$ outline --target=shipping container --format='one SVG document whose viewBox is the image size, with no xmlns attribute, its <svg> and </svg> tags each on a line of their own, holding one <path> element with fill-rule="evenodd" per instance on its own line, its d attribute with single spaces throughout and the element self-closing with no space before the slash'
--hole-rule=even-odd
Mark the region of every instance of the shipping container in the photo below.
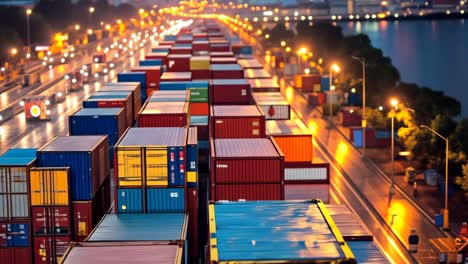
<svg viewBox="0 0 468 264">
<path fill-rule="evenodd" d="M 225 58 L 234 57 L 234 53 L 232 51 L 229 51 L 225 52 L 210 52 L 210 57 L 213 58 Z"/>
<path fill-rule="evenodd" d="M 206 88 L 190 88 L 189 94 L 189 101 L 192 103 L 196 102 L 207 103 L 209 100 L 209 82 L 207 82 L 207 84 Z"/>
<path fill-rule="evenodd" d="M 242 68 L 239 64 L 214 64 L 211 66 L 212 78 L 213 79 L 243 79 L 244 77 L 244 72 Z"/>
<path fill-rule="evenodd" d="M 155 52 L 147 53 L 145 56 L 145 60 L 156 60 L 154 59 L 160 60 L 162 61 L 162 65 L 167 67 L 168 63 L 168 58 L 169 52 L 168 51 L 162 52 L 163 51 L 159 52 Z"/>
<path fill-rule="evenodd" d="M 164 66 L 163 64 L 163 60 L 161 59 L 148 59 L 144 60 L 140 60 L 139 62 L 139 66 Z"/>
<path fill-rule="evenodd" d="M 298 119 L 292 120 L 270 120 L 266 122 L 266 135 L 273 138 L 285 156 L 285 162 L 312 162 L 313 158 L 313 150 L 312 135 L 302 121 Z"/>
<path fill-rule="evenodd" d="M 266 70 L 262 69 L 244 69 L 244 75 L 246 79 L 271 79 L 271 76 Z"/>
<path fill-rule="evenodd" d="M 309 75 L 296 75 L 294 78 L 294 83 L 296 88 L 299 89 L 304 92 L 320 92 L 321 90 L 320 85 L 321 87 L 321 75 L 319 74 L 311 74 Z"/>
<path fill-rule="evenodd" d="M 36 149 L 10 149 L 0 157 L 0 221 L 7 221 L 15 219 L 27 219 L 29 216 L 29 196 L 30 192 L 29 185 L 29 178 L 30 170 L 36 163 Z"/>
<path fill-rule="evenodd" d="M 169 65 L 170 63 L 172 54 L 173 55 L 191 55 L 192 53 L 192 48 L 191 43 L 190 45 L 184 46 L 175 46 L 170 49 L 170 55 L 168 56 L 169 60 Z"/>
<path fill-rule="evenodd" d="M 197 70 L 209 70 L 211 69 L 210 58 L 209 56 L 195 56 L 190 58 L 190 71 Z"/>
<path fill-rule="evenodd" d="M 322 74 L 321 81 L 320 87 L 321 85 L 321 90 L 322 92 L 327 91 L 331 90 L 330 89 L 330 77 L 328 76 L 323 76 Z"/>
<path fill-rule="evenodd" d="M 238 43 L 232 44 L 232 51 L 237 55 L 253 55 L 253 50 L 252 46 L 243 44 L 239 42 Z"/>
<path fill-rule="evenodd" d="M 209 114 L 209 105 L 207 102 L 203 103 L 200 103 L 192 102 L 190 103 L 189 104 L 189 115 L 190 117 L 195 116 L 208 116 Z"/>
<path fill-rule="evenodd" d="M 256 103 L 264 115 L 266 120 L 289 120 L 291 111 L 289 103 L 285 99 L 280 93 L 253 93 L 253 98 Z"/>
<path fill-rule="evenodd" d="M 152 48 L 151 51 L 152 52 L 156 52 L 154 53 L 161 52 L 169 52 L 169 51 L 172 46 L 173 45 L 159 45 L 157 46 Z"/>
<path fill-rule="evenodd" d="M 190 62 L 191 54 L 172 54 L 168 55 L 168 60 L 167 71 L 170 72 L 190 72 Z"/>
<path fill-rule="evenodd" d="M 127 213 L 144 213 L 144 206 L 143 201 L 144 203 L 143 188 L 116 188 L 116 202 L 115 206 L 117 207 L 116 212 L 120 214 Z"/>
<path fill-rule="evenodd" d="M 315 92 L 311 93 L 307 93 L 309 104 L 313 105 L 311 106 L 316 106 L 325 104 L 326 100 L 326 94 L 322 92 Z"/>
<path fill-rule="evenodd" d="M 188 240 L 189 250 L 188 250 L 190 258 L 190 263 L 198 263 L 199 247 L 199 192 L 198 188 L 187 188 L 187 210 L 189 215 L 188 232 Z"/>
<path fill-rule="evenodd" d="M 0 259 L 5 262 L 1 262 L 3 263 L 10 264 L 21 264 L 32 263 L 32 256 L 31 247 L 0 247 Z"/>
<path fill-rule="evenodd" d="M 186 205 L 185 188 L 146 188 L 146 213 L 177 213 L 186 211 Z"/>
<path fill-rule="evenodd" d="M 138 121 L 138 127 L 181 127 L 188 126 L 188 102 L 152 102 L 150 101 L 145 104 L 139 114 Z"/>
<path fill-rule="evenodd" d="M 210 52 L 229 52 L 231 48 L 229 43 L 227 41 L 224 43 L 212 43 L 211 39 L 210 42 L 210 49 L 209 47 Z"/>
<path fill-rule="evenodd" d="M 164 90 L 162 91 L 155 91 L 149 96 L 148 101 L 151 102 L 185 102 L 189 101 L 189 91 L 183 90 Z"/>
<path fill-rule="evenodd" d="M 129 128 L 116 145 L 115 170 L 115 186 L 123 187 L 156 186 L 185 186 L 185 149 L 187 137 L 186 134 L 186 128 L 166 128 Z"/>
<path fill-rule="evenodd" d="M 131 96 L 131 92 L 98 92 L 87 99 L 83 101 L 83 108 L 124 108 L 125 120 L 126 118 L 125 126 L 127 127 L 133 125 L 134 118 L 135 114 L 133 112 L 133 107 L 132 109 L 133 104 Z"/>
<path fill-rule="evenodd" d="M 153 92 L 151 91 L 157 90 L 159 89 L 159 85 L 160 79 L 162 72 L 161 66 L 140 66 L 132 68 L 132 72 L 145 72 L 146 74 L 146 95 L 147 97 Z"/>
<path fill-rule="evenodd" d="M 31 206 L 66 206 L 70 205 L 69 180 L 70 182 L 69 167 L 35 167 L 30 169 L 30 174 Z"/>
<path fill-rule="evenodd" d="M 213 65 L 216 64 L 235 64 L 237 63 L 237 59 L 234 57 L 211 57 L 210 59 L 210 63 Z M 211 53 L 210 54 L 211 56 Z"/>
<path fill-rule="evenodd" d="M 140 111 L 142 104 L 142 97 L 141 92 L 140 83 L 136 82 L 123 82 L 121 83 L 107 83 L 98 91 L 105 92 L 132 92 L 132 107 L 134 115 L 134 119 L 138 118 L 137 117 L 137 113 Z"/>
<path fill-rule="evenodd" d="M 329 214 L 335 223 L 337 227 L 342 235 L 345 241 L 372 241 L 373 237 L 369 231 L 363 223 L 359 221 L 355 214 L 352 213 L 348 207 L 344 204 L 337 204 L 333 205 L 329 204 L 330 205 L 326 205 Z"/>
<path fill-rule="evenodd" d="M 205 51 L 208 52 L 209 50 L 209 42 L 206 40 L 197 40 L 192 42 L 192 48 L 194 53 L 197 52 Z"/>
<path fill-rule="evenodd" d="M 140 82 L 140 86 L 141 104 L 142 102 L 143 104 L 147 97 L 147 91 L 146 93 L 147 88 L 146 73 L 144 72 L 121 72 L 123 73 L 118 73 L 117 77 L 117 81 L 120 82 Z"/>
<path fill-rule="evenodd" d="M 127 242 L 134 241 L 153 241 L 162 243 L 173 244 L 177 243 L 181 244 L 185 243 L 187 233 L 188 215 L 184 213 L 158 213 L 156 214 L 106 214 L 87 239 L 90 242 L 104 242 L 115 241 L 113 242 L 123 241 Z"/>
<path fill-rule="evenodd" d="M 251 91 L 249 83 L 244 79 L 224 79 L 222 80 L 212 80 L 210 84 L 209 90 L 209 94 L 210 104 L 226 104 L 241 105 L 250 104 L 251 100 Z"/>
<path fill-rule="evenodd" d="M 164 72 L 161 77 L 161 82 L 182 82 L 191 81 L 191 74 L 188 69 L 187 72 Z M 161 90 L 163 90 L 161 86 L 161 84 L 160 85 Z"/>
<path fill-rule="evenodd" d="M 110 147 L 109 148 L 109 155 L 110 161 L 112 161 L 114 149 L 113 147 L 117 142 L 120 137 L 131 124 L 127 124 L 124 108 L 84 108 L 79 110 L 74 114 L 69 117 L 69 135 L 107 135 L 109 140 Z M 114 166 L 110 162 L 111 167 Z"/>
<path fill-rule="evenodd" d="M 187 135 L 186 159 L 187 161 L 186 165 L 187 175 L 187 187 L 198 187 L 198 131 L 197 127 L 189 127 Z"/>
<path fill-rule="evenodd" d="M 239 58 L 238 63 L 244 70 L 249 69 L 263 69 L 263 65 L 256 59 L 240 59 Z"/>
<path fill-rule="evenodd" d="M 38 151 L 38 166 L 43 167 L 70 167 L 71 199 L 74 201 L 82 201 L 90 200 L 99 189 L 109 175 L 109 141 L 107 136 L 65 136 L 63 137 L 56 137 L 50 141 Z"/>
<path fill-rule="evenodd" d="M 211 187 L 210 200 L 217 201 L 225 200 L 230 201 L 246 200 L 250 201 L 255 200 L 284 200 L 283 187 L 283 183 L 260 183 L 226 184 L 222 184 L 213 184 Z"/>
<path fill-rule="evenodd" d="M 350 249 L 335 226 L 323 203 L 319 201 L 248 201 L 246 202 L 218 202 L 209 204 L 209 235 L 210 263 L 232 263 L 236 262 L 265 263 L 343 263 L 354 264 L 356 261 Z"/>
<path fill-rule="evenodd" d="M 62 235 L 72 235 L 72 227 L 71 223 L 72 219 L 71 213 L 70 206 L 35 206 L 31 208 L 32 216 L 32 233 L 35 237 L 39 236 Z"/>
<path fill-rule="evenodd" d="M 210 110 L 210 131 L 211 137 L 219 139 L 224 138 L 265 138 L 265 117 L 256 105 L 249 105 L 227 106 L 222 106 L 212 106 Z"/>
<path fill-rule="evenodd" d="M 191 71 L 192 75 L 192 79 L 195 80 L 206 80 L 211 79 L 212 75 L 211 70 L 193 70 Z"/>
<path fill-rule="evenodd" d="M 318 184 L 314 183 L 304 184 L 292 184 L 284 183 L 284 200 L 307 200 L 320 199 L 323 203 L 328 204 L 330 201 L 330 184 Z"/>
<path fill-rule="evenodd" d="M 210 165 L 211 181 L 212 185 L 223 183 L 279 183 L 283 181 L 284 172 L 283 155 L 272 140 L 268 138 L 262 138 L 258 139 L 211 139 L 211 158 Z"/>
<path fill-rule="evenodd" d="M 66 264 L 98 263 L 101 264 L 129 263 L 150 264 L 183 264 L 183 247 L 179 245 L 157 245 L 140 242 L 142 243 L 134 242 L 81 242 L 79 243 L 72 243 L 63 257 L 61 263 Z"/>
<path fill-rule="evenodd" d="M 0 248 L 10 248 L 9 252 L 5 251 L 4 254 L 14 254 L 15 252 L 14 248 L 28 248 L 29 251 L 31 245 L 30 236 L 30 223 L 22 221 L 15 220 L 11 220 L 7 222 L 0 222 Z"/>
<path fill-rule="evenodd" d="M 351 107 L 343 107 L 338 113 L 338 118 L 340 123 L 344 126 L 361 126 L 362 118 L 362 116 L 359 108 Z"/>
<path fill-rule="evenodd" d="M 330 168 L 328 163 L 321 163 L 299 162 L 290 162 L 285 164 L 284 179 L 286 183 L 297 184 L 305 183 L 328 184 L 330 183 Z"/>
<path fill-rule="evenodd" d="M 251 89 L 251 91 L 255 93 L 262 92 L 280 92 L 280 86 L 272 79 L 249 79 L 247 80 L 250 85 Z"/>
<path fill-rule="evenodd" d="M 41 236 L 37 237 L 34 237 L 34 245 L 33 249 L 34 261 L 35 264 L 51 264 L 60 263 L 60 259 L 65 253 L 71 240 L 70 236 Z"/>
<path fill-rule="evenodd" d="M 392 263 L 386 256 L 379 248 L 375 242 L 371 241 L 350 241 L 346 243 L 352 251 L 357 263 L 376 264 L 388 264 Z"/>
</svg>

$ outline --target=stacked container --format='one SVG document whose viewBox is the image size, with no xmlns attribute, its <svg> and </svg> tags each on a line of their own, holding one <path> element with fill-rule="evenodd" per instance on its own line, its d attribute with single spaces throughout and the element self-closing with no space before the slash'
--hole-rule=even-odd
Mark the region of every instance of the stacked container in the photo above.
<svg viewBox="0 0 468 264">
<path fill-rule="evenodd" d="M 211 104 L 215 105 L 220 104 L 241 105 L 250 104 L 251 100 L 251 91 L 249 83 L 244 79 L 220 79 L 218 80 L 212 80 L 209 87 L 210 99 Z"/>
<path fill-rule="evenodd" d="M 143 107 L 139 114 L 138 119 L 138 127 L 184 127 L 188 125 L 188 102 L 160 102 L 148 101 Z"/>
<path fill-rule="evenodd" d="M 123 108 L 126 119 L 125 127 L 132 126 L 135 115 L 133 111 L 132 92 L 127 92 L 121 91 L 123 92 L 98 92 L 93 95 L 83 102 L 83 108 Z"/>
<path fill-rule="evenodd" d="M 145 60 L 160 60 L 162 61 L 162 65 L 167 67 L 168 65 L 168 58 L 169 52 L 167 51 L 158 51 L 160 52 L 155 52 L 149 53 L 145 55 Z"/>
<path fill-rule="evenodd" d="M 253 93 L 254 100 L 261 110 L 264 115 L 266 120 L 286 120 L 290 119 L 290 113 L 291 111 L 290 106 L 288 103 L 280 93 Z"/>
<path fill-rule="evenodd" d="M 187 102 L 189 98 L 189 91 L 185 90 L 174 90 L 176 91 L 170 90 L 165 90 L 161 91 L 155 91 L 149 96 L 148 101 L 149 102 Z"/>
<path fill-rule="evenodd" d="M 184 212 L 186 208 L 185 203 L 185 190 L 186 182 L 185 167 L 186 143 L 187 137 L 185 128 L 164 128 L 130 128 L 116 145 L 114 173 L 115 177 L 116 194 L 115 211 L 119 213 L 144 213 L 167 212 Z"/>
<path fill-rule="evenodd" d="M 187 69 L 187 72 L 164 72 L 161 77 L 161 82 L 178 82 L 191 81 L 192 77 L 191 78 L 191 74 Z M 161 86 L 161 83 L 160 86 L 161 90 L 163 90 Z"/>
<path fill-rule="evenodd" d="M 211 139 L 211 156 L 210 167 L 211 191 L 210 196 L 212 200 L 237 200 L 241 199 L 250 200 L 282 200 L 284 196 L 283 193 L 283 184 L 284 162 L 283 155 L 272 139 L 264 138 L 257 139 Z"/>
<path fill-rule="evenodd" d="M 199 190 L 198 167 L 198 152 L 197 127 L 189 127 L 187 135 L 187 144 L 186 151 L 187 161 L 186 165 L 187 171 L 187 190 L 186 194 L 187 198 L 187 210 L 189 214 L 189 223 L 188 227 L 189 239 L 189 254 L 191 258 L 195 258 L 198 256 L 199 230 L 198 222 L 199 214 Z"/>
<path fill-rule="evenodd" d="M 249 69 L 263 69 L 263 65 L 255 59 L 239 59 L 238 62 L 244 70 Z"/>
<path fill-rule="evenodd" d="M 12 149 L 0 156 L 0 259 L 6 263 L 32 263 L 31 250 L 30 212 L 29 207 L 30 195 L 29 180 L 30 170 L 36 163 L 36 149 Z"/>
<path fill-rule="evenodd" d="M 142 98 L 140 84 L 139 82 L 118 82 L 116 83 L 107 83 L 98 91 L 105 92 L 131 92 L 132 100 L 132 107 L 134 115 L 134 119 L 136 119 L 137 115 L 136 114 L 140 111 L 142 104 Z"/>
<path fill-rule="evenodd" d="M 190 70 L 192 74 L 192 79 L 196 80 L 197 79 L 211 79 L 211 68 L 210 57 L 208 56 L 195 56 L 190 58 Z"/>
<path fill-rule="evenodd" d="M 271 76 L 266 70 L 262 69 L 244 69 L 244 75 L 246 79 L 271 79 Z"/>
<path fill-rule="evenodd" d="M 244 72 L 242 68 L 239 64 L 213 64 L 211 67 L 212 75 L 212 79 L 240 79 L 244 78 Z"/>
<path fill-rule="evenodd" d="M 284 190 L 284 200 L 301 200 L 320 199 L 325 203 L 329 204 L 330 192 L 330 171 L 328 163 L 315 163 L 317 164 L 302 162 L 294 163 L 290 162 L 285 164 L 285 168 L 284 177 L 285 181 Z"/>
<path fill-rule="evenodd" d="M 75 232 L 73 237 L 75 241 L 79 241 L 86 237 L 95 225 L 110 206 L 109 156 L 109 140 L 107 136 L 66 136 L 64 137 L 56 137 L 40 149 L 38 151 L 38 165 L 41 167 L 69 167 L 70 177 L 69 183 L 70 187 L 71 210 L 74 220 L 74 228 Z"/>
<path fill-rule="evenodd" d="M 141 97 L 141 101 L 143 104 L 146 99 L 147 95 L 146 88 L 147 90 L 146 84 L 147 86 L 146 73 L 144 72 L 124 72 L 118 74 L 117 77 L 118 82 L 136 82 L 140 83 L 140 87 L 141 91 L 140 90 Z"/>
<path fill-rule="evenodd" d="M 320 92 L 321 90 L 321 75 L 319 74 L 313 74 L 309 75 L 296 75 L 294 78 L 295 87 L 300 90 L 304 92 Z"/>
<path fill-rule="evenodd" d="M 198 138 L 207 142 L 209 134 L 208 126 L 209 112 L 209 81 L 196 81 L 189 84 L 189 105 L 190 125 L 198 127 Z"/>
<path fill-rule="evenodd" d="M 153 91 L 158 90 L 159 90 L 159 86 L 160 78 L 162 73 L 161 66 L 140 66 L 132 68 L 132 72 L 145 72 L 146 74 L 146 96 L 149 96 Z"/>
<path fill-rule="evenodd" d="M 252 92 L 256 93 L 263 92 L 280 92 L 280 86 L 272 79 L 250 79 L 248 80 L 247 80 L 251 87 Z"/>
<path fill-rule="evenodd" d="M 190 72 L 190 62 L 191 54 L 171 54 L 167 56 L 168 60 L 168 64 L 167 68 L 168 72 Z"/>
<path fill-rule="evenodd" d="M 220 139 L 223 138 L 265 138 L 265 116 L 262 114 L 260 109 L 255 105 L 247 105 L 243 106 L 211 106 L 210 123 L 210 134 L 212 138 Z"/>
<path fill-rule="evenodd" d="M 211 57 L 210 61 L 212 65 L 213 64 L 235 64 L 237 63 L 237 59 L 234 57 Z"/>
<path fill-rule="evenodd" d="M 34 250 L 34 263 L 38 264 L 59 263 L 58 259 L 64 254 L 73 234 L 72 217 L 72 210 L 70 200 L 69 167 L 42 167 L 40 168 L 32 168 L 30 172 L 31 203 L 32 221 L 32 227 Z M 88 234 L 93 226 L 86 226 L 87 222 L 82 223 L 77 224 L 83 228 L 75 230 L 78 235 L 88 227 Z"/>
</svg>

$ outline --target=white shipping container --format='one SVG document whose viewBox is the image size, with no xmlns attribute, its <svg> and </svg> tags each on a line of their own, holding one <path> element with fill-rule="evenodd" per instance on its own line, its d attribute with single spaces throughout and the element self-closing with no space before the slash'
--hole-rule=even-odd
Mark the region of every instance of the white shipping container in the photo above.
<svg viewBox="0 0 468 264">
<path fill-rule="evenodd" d="M 290 120 L 290 106 L 281 94 L 276 92 L 270 92 L 268 93 L 253 93 L 254 100 L 261 110 L 264 115 L 266 120 Z"/>
<path fill-rule="evenodd" d="M 313 167 L 311 168 L 285 168 L 285 170 L 284 177 L 286 181 L 320 181 L 329 180 L 328 169 L 327 167 Z"/>
<path fill-rule="evenodd" d="M 322 200 L 326 204 L 330 202 L 330 184 L 284 184 L 284 196 L 285 200 L 305 200 L 318 199 Z"/>
</svg>

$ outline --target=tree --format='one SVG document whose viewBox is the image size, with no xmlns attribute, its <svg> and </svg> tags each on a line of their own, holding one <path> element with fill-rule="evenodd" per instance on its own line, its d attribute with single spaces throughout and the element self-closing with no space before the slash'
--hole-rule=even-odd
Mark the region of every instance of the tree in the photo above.
<svg viewBox="0 0 468 264">
<path fill-rule="evenodd" d="M 458 122 L 458 123 L 453 134 L 451 135 L 450 140 L 452 147 L 457 151 L 461 152 L 466 156 L 468 156 L 468 119 L 463 119 Z"/>
<path fill-rule="evenodd" d="M 366 110 L 366 119 L 369 127 L 371 127 L 377 129 L 384 129 L 388 128 L 388 120 L 380 110 L 373 108 L 367 107 Z"/>
<path fill-rule="evenodd" d="M 465 192 L 468 192 L 468 164 L 464 164 L 466 165 L 462 165 L 462 176 L 457 176 L 455 179 L 455 183 L 461 187 Z"/>
</svg>

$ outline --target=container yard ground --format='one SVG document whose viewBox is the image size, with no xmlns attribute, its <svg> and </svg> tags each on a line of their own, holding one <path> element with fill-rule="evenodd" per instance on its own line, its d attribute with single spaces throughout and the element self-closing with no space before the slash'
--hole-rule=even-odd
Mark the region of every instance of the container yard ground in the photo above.
<svg viewBox="0 0 468 264">
<path fill-rule="evenodd" d="M 444 193 L 439 190 L 438 186 L 430 186 L 425 183 L 422 171 L 418 171 L 416 178 L 417 186 L 417 193 L 416 198 L 413 194 L 413 185 L 409 183 L 405 180 L 405 170 L 407 167 L 414 166 L 410 161 L 404 160 L 394 160 L 395 182 L 408 196 L 413 198 L 420 207 L 430 215 L 433 216 L 440 213 L 444 206 Z M 449 198 L 450 226 L 451 232 L 457 234 L 460 229 L 461 223 L 468 221 L 468 211 L 464 210 L 464 207 L 468 201 L 463 192 L 456 191 Z M 366 156 L 371 159 L 386 175 L 391 175 L 391 162 L 390 149 L 382 148 L 366 148 Z M 349 128 L 340 126 L 335 122 L 335 126 L 345 135 L 349 135 Z"/>
</svg>

